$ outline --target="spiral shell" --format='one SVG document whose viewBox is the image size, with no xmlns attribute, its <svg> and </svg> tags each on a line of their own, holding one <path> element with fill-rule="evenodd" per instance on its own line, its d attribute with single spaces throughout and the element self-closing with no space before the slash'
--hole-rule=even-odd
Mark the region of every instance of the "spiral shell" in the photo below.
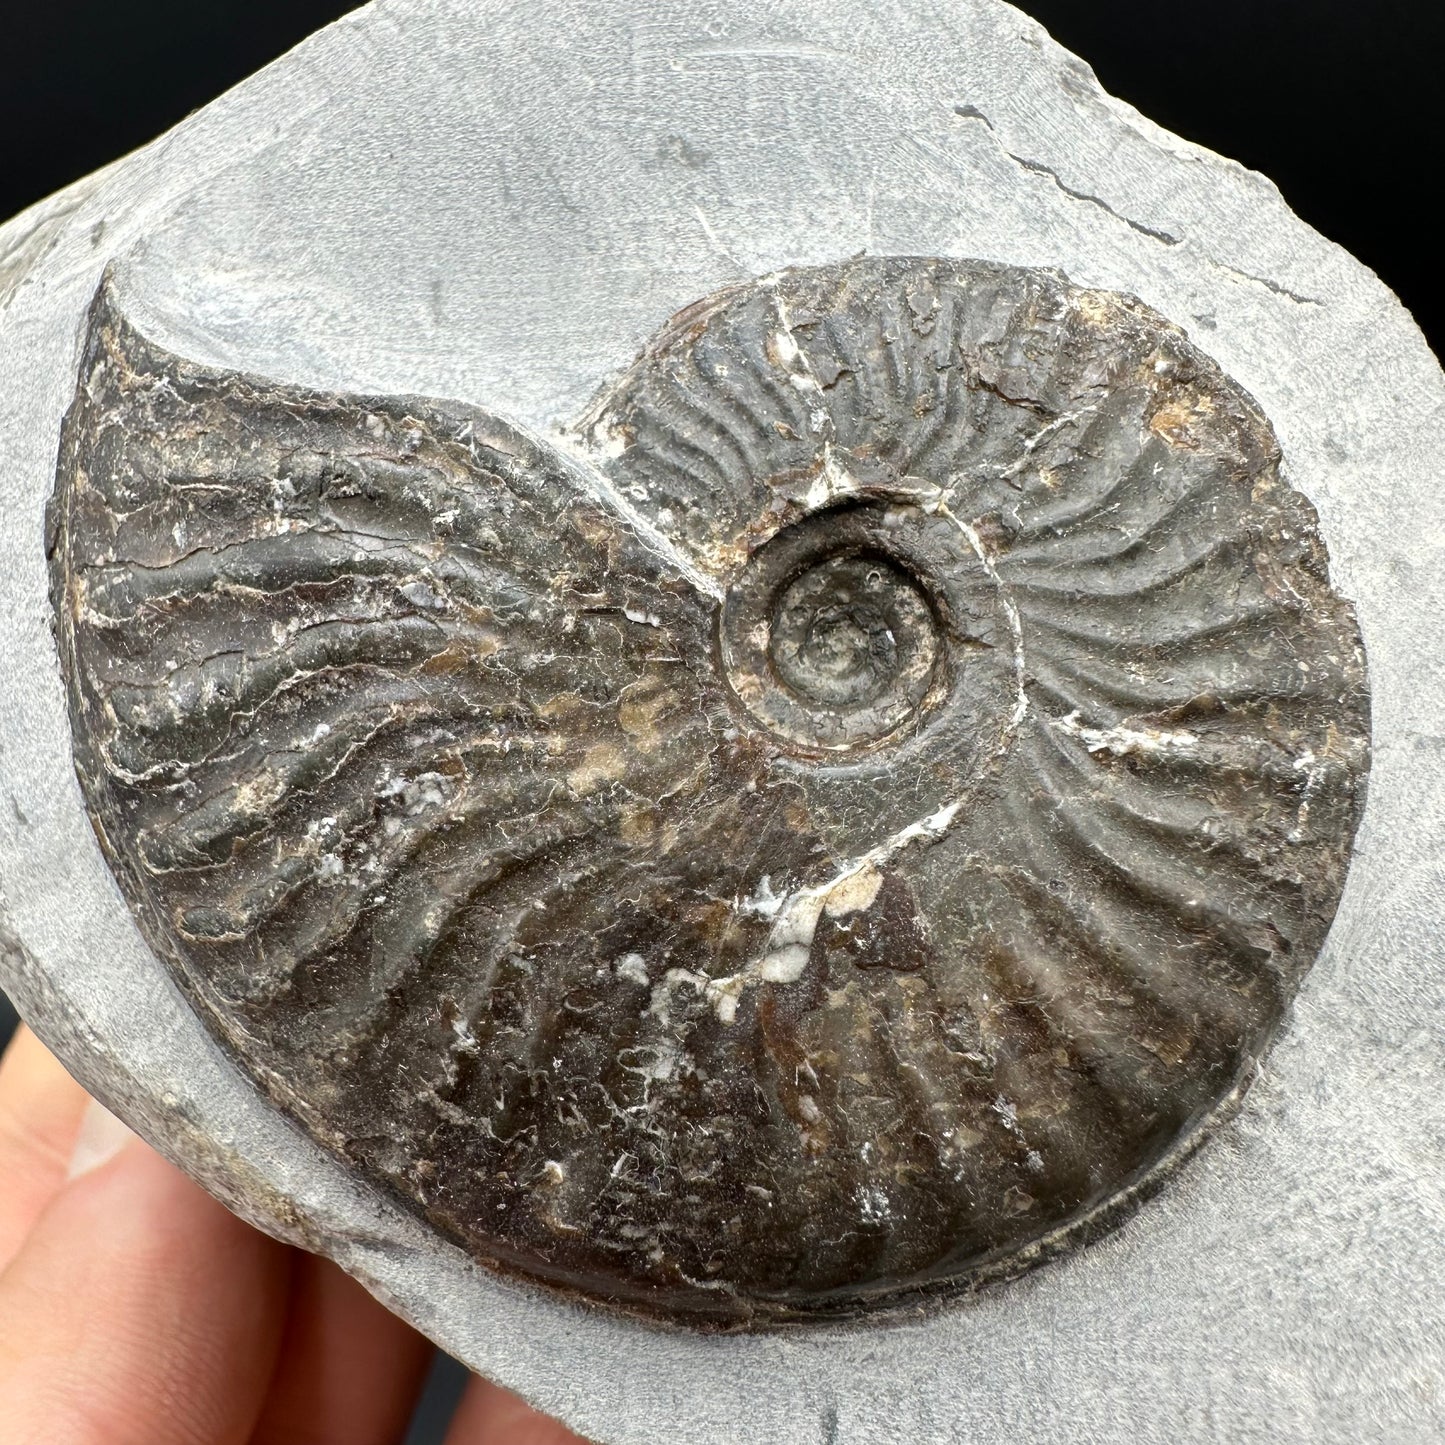
<svg viewBox="0 0 1445 1445">
<path fill-rule="evenodd" d="M 491 1267 L 638 1314 L 711 1328 L 757 1327 L 894 1308 L 1014 1272 L 1117 1218 L 1239 1093 L 1320 947 L 1339 897 L 1363 796 L 1368 730 L 1363 651 L 1350 607 L 1332 592 L 1312 507 L 1280 477 L 1278 447 L 1256 405 L 1174 327 L 1132 298 L 1071 287 L 1059 274 L 971 261 L 864 259 L 774 275 L 709 298 L 677 316 L 569 435 L 550 444 L 458 403 L 321 394 L 188 364 L 138 336 L 102 290 L 65 431 L 52 518 L 54 598 L 80 777 L 99 838 L 143 931 L 237 1063 L 314 1138 Z"/>
</svg>

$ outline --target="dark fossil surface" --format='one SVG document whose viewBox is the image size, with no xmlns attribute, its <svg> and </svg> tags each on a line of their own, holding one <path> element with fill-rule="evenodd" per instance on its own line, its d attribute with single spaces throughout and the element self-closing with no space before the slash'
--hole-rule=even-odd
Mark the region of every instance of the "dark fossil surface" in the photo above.
<svg viewBox="0 0 1445 1445">
<path fill-rule="evenodd" d="M 487 1264 L 636 1313 L 714 1328 L 753 1327 L 905 1306 L 1015 1271 L 1106 1222 L 1186 1149 L 1247 1079 L 1323 940 L 1342 888 L 1368 760 L 1364 658 L 1350 607 L 1332 592 L 1311 505 L 1281 479 L 1274 435 L 1252 401 L 1174 327 L 1133 299 L 1071 287 L 1057 274 L 976 262 L 865 259 L 763 278 L 682 312 L 555 447 L 460 403 L 321 394 L 189 364 L 144 340 L 101 291 L 62 445 L 51 537 L 54 596 L 81 780 L 100 840 L 145 933 L 234 1058 L 300 1126 Z"/>
</svg>

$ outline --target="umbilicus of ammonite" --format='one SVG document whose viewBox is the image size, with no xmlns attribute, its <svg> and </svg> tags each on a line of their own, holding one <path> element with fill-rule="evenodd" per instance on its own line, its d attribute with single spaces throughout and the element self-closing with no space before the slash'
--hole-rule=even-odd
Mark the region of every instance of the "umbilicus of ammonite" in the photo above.
<svg viewBox="0 0 1445 1445">
<path fill-rule="evenodd" d="M 1323 940 L 1343 884 L 1367 763 L 1366 671 L 1352 609 L 1331 590 L 1313 509 L 1285 480 L 1266 418 L 1181 332 L 1139 302 L 1040 271 L 979 262 L 870 258 L 775 274 L 705 299 L 676 316 L 571 433 L 543 441 L 484 411 L 450 402 L 324 394 L 186 363 L 138 335 L 108 287 L 96 298 L 51 517 L 55 606 L 79 771 L 97 833 L 143 933 L 238 1065 L 313 1139 L 494 1269 L 642 1316 L 706 1328 L 758 1327 L 895 1310 L 1015 1272 L 1116 1219 L 1236 1101 Z"/>
</svg>

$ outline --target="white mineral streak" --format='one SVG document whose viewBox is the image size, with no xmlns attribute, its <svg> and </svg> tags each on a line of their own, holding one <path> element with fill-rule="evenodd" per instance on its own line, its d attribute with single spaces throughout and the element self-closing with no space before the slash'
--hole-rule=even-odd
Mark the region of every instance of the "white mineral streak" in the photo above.
<svg viewBox="0 0 1445 1445">
<path fill-rule="evenodd" d="M 786 302 L 775 289 L 782 276 L 776 273 L 763 279 L 762 284 L 773 289 L 773 301 L 780 328 L 773 335 L 772 340 L 777 359 L 788 373 L 790 384 L 797 390 L 813 397 L 810 418 L 815 434 L 831 438 L 832 424 L 822 400 L 823 384 L 814 369 L 811 360 L 798 344 L 794 335 L 791 314 Z"/>
<path fill-rule="evenodd" d="M 825 441 L 822 448 L 822 463 L 804 498 L 804 506 L 810 511 L 818 511 L 840 500 L 859 494 L 862 489 L 858 481 L 839 461 L 831 441 Z"/>
<path fill-rule="evenodd" d="M 1026 672 L 1022 623 L 1018 609 L 998 575 L 994 559 L 988 551 L 975 524 L 963 522 L 949 507 L 947 500 L 939 500 L 937 512 L 951 520 L 964 536 L 998 591 L 1000 603 L 1008 622 L 1013 643 L 1015 700 L 996 750 L 1000 753 L 1007 750 L 1028 712 L 1029 702 L 1026 687 Z"/>
<path fill-rule="evenodd" d="M 788 374 L 790 384 L 797 390 L 814 398 L 810 410 L 810 423 L 814 433 L 821 438 L 820 463 L 802 504 L 810 511 L 820 510 L 840 500 L 859 494 L 862 489 L 859 482 L 840 461 L 833 445 L 833 424 L 822 399 L 824 385 L 794 336 L 792 316 L 785 300 L 774 291 L 773 302 L 779 325 L 771 337 L 773 355 Z M 776 286 L 779 276 L 765 277 L 765 282 Z"/>
<path fill-rule="evenodd" d="M 1094 728 L 1083 725 L 1077 710 L 1064 717 L 1048 719 L 1051 726 L 1083 743 L 1089 753 L 1106 752 L 1115 756 L 1142 754 L 1189 756 L 1197 751 L 1199 740 L 1197 735 L 1186 730 L 1134 729 L 1122 724 L 1107 728 Z"/>
<path fill-rule="evenodd" d="M 430 808 L 439 807 L 450 801 L 454 788 L 452 781 L 444 774 L 434 771 L 425 771 L 413 777 L 392 777 L 378 788 L 376 796 L 384 800 L 399 798 L 404 812 L 410 817 Z"/>
<path fill-rule="evenodd" d="M 1295 827 L 1287 834 L 1287 840 L 1292 843 L 1303 842 L 1307 835 L 1310 812 L 1314 797 L 1325 774 L 1325 769 L 1312 750 L 1307 750 L 1293 761 L 1295 769 L 1305 775 Z"/>
<path fill-rule="evenodd" d="M 775 305 L 781 324 L 780 329 L 772 334 L 773 347 L 779 361 L 790 374 L 790 382 L 797 390 L 816 393 L 822 389 L 821 384 L 813 372 L 804 353 L 798 345 L 791 329 L 791 323 L 786 306 L 780 297 L 775 297 Z"/>
<path fill-rule="evenodd" d="M 672 1020 L 672 996 L 679 987 L 686 985 L 705 994 L 710 993 L 713 983 L 707 976 L 682 967 L 675 967 L 667 970 L 661 979 L 651 987 L 648 1006 L 645 1012 L 655 1018 L 663 1028 L 670 1027 Z"/>
<path fill-rule="evenodd" d="M 1097 411 L 1097 405 L 1060 415 L 1047 423 L 1025 440 L 1021 455 L 998 475 L 1006 479 L 1015 477 L 1027 469 L 1031 462 L 1035 451 L 1048 439 L 1064 428 L 1075 424 Z"/>
<path fill-rule="evenodd" d="M 773 891 L 771 874 L 763 874 L 760 879 L 754 892 L 750 897 L 740 900 L 735 909 L 741 914 L 769 918 L 775 917 L 787 899 L 787 895 L 778 895 Z"/>
<path fill-rule="evenodd" d="M 623 1050 L 621 1058 L 636 1060 L 632 1063 L 621 1062 L 622 1071 L 639 1076 L 644 1082 L 644 1089 L 654 1083 L 666 1082 L 676 1076 L 683 1058 L 682 1052 L 676 1041 L 665 1035 L 649 1043 Z"/>
<path fill-rule="evenodd" d="M 614 972 L 618 978 L 644 986 L 648 986 L 650 982 L 643 957 L 635 952 L 629 952 L 617 960 L 614 966 Z"/>
<path fill-rule="evenodd" d="M 547 445 L 567 456 L 570 463 L 569 475 L 582 491 L 591 495 L 628 527 L 639 543 L 699 592 L 717 602 L 724 601 L 726 589 L 720 579 L 707 571 L 633 502 L 622 495 L 590 458 L 581 455 L 579 442 L 567 433 L 549 438 Z M 625 440 L 614 433 L 600 441 L 603 446 L 620 448 L 614 454 L 618 456 L 625 447 Z"/>
<path fill-rule="evenodd" d="M 816 928 L 822 916 L 839 917 L 866 910 L 876 899 L 883 881 L 881 867 L 914 842 L 934 842 L 946 835 L 964 804 L 960 798 L 898 831 L 887 840 L 848 862 L 823 883 L 793 891 L 780 899 L 773 896 L 770 877 L 764 876 L 754 897 L 740 904 L 737 911 L 774 917 L 764 953 L 736 974 L 706 981 L 703 987 L 723 1024 L 733 1023 L 744 989 L 760 982 L 785 984 L 797 982 L 806 968 Z"/>
</svg>

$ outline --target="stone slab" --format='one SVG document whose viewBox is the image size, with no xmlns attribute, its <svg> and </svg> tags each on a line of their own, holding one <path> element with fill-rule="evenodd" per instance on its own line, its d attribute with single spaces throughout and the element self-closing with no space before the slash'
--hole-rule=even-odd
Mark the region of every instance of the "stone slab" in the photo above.
<svg viewBox="0 0 1445 1445">
<path fill-rule="evenodd" d="M 599 1441 L 937 1441 L 1421 1440 L 1445 1434 L 1445 1248 L 1442 852 L 1445 673 L 1445 383 L 1421 335 L 1379 279 L 1292 216 L 1269 181 L 1174 138 L 1101 92 L 1089 71 L 1016 10 L 991 0 L 950 5 L 809 0 L 766 12 L 631 0 L 473 6 L 460 0 L 381 0 L 323 32 L 159 141 L 0 228 L 0 976 L 27 1018 L 85 1082 L 148 1137 L 264 1229 L 328 1253 L 443 1346 Z M 1370 657 L 1375 749 L 1368 808 L 1340 915 L 1285 1034 L 1239 1116 L 1124 1229 L 1072 1258 L 917 1323 L 723 1339 L 664 1332 L 557 1302 L 490 1277 L 353 1181 L 255 1096 L 219 1052 L 141 941 L 90 832 L 75 779 L 47 600 L 42 518 L 89 299 L 107 262 L 135 319 L 180 354 L 323 388 L 470 398 L 542 432 L 566 423 L 674 309 L 719 287 L 787 265 L 822 264 L 860 252 L 965 256 L 1061 268 L 1075 283 L 1132 292 L 1177 322 L 1260 402 L 1281 436 L 1288 477 L 1318 506 L 1338 588 L 1355 601 Z"/>
</svg>

